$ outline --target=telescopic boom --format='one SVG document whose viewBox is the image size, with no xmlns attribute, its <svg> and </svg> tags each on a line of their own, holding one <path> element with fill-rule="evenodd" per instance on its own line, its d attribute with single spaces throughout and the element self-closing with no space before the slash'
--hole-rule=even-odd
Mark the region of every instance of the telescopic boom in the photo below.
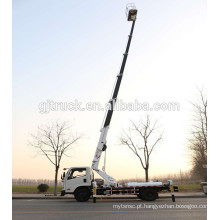
<svg viewBox="0 0 220 220">
<path fill-rule="evenodd" d="M 92 162 L 92 169 L 94 170 L 102 177 L 106 180 L 108 185 L 114 186 L 118 184 L 114 182 L 117 181 L 112 177 L 105 173 L 105 164 L 102 172 L 98 167 L 102 153 L 102 152 L 106 151 L 107 146 L 106 145 L 106 140 L 107 134 L 111 120 L 113 114 L 114 108 L 117 98 L 121 83 L 126 63 L 130 46 L 133 32 L 135 24 L 136 19 L 137 11 L 134 5 L 133 4 L 129 5 L 127 5 L 127 13 L 128 21 L 132 21 L 132 24 L 130 34 L 128 37 L 128 40 L 125 52 L 123 55 L 123 59 L 120 70 L 119 74 L 117 76 L 116 82 L 111 99 L 109 101 L 109 109 L 105 117 L 103 125 L 100 131 L 101 132 L 100 137 L 94 157 L 93 161 Z"/>
</svg>

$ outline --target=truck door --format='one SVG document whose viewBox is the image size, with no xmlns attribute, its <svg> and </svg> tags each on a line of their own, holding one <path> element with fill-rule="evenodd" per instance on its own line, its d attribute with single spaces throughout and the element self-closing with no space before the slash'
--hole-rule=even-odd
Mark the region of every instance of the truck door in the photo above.
<svg viewBox="0 0 220 220">
<path fill-rule="evenodd" d="M 73 168 L 67 173 L 66 186 L 66 192 L 74 192 L 75 189 L 80 186 L 87 186 L 91 185 L 91 182 L 89 180 L 89 176 L 86 168 Z"/>
</svg>

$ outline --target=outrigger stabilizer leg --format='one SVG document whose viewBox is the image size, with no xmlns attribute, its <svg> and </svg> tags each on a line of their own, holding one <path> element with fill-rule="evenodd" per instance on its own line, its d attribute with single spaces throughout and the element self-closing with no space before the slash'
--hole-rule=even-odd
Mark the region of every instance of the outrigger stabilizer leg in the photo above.
<svg viewBox="0 0 220 220">
<path fill-rule="evenodd" d="M 171 193 L 172 201 L 175 202 L 175 198 L 174 191 L 173 181 L 171 180 L 169 180 L 169 184 Z"/>
</svg>

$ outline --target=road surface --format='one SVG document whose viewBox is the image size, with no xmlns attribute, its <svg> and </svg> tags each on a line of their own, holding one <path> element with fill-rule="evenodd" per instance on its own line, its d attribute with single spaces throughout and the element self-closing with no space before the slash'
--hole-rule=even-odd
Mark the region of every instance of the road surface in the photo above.
<svg viewBox="0 0 220 220">
<path fill-rule="evenodd" d="M 79 220 L 84 219 L 88 219 L 92 220 L 99 219 L 107 219 L 105 220 L 120 219 L 130 220 L 139 219 L 154 219 L 161 220 L 167 219 L 171 220 L 188 219 L 193 219 L 206 220 L 207 218 L 206 211 L 207 213 L 207 198 L 178 198 L 174 204 L 170 199 L 164 197 L 153 202 L 148 202 L 136 199 L 124 200 L 97 200 L 97 204 L 91 201 L 84 203 L 80 203 L 73 200 L 63 200 L 35 199 L 12 200 L 12 210 L 13 220 L 45 220 L 51 219 L 56 220 L 60 219 L 64 220 L 75 219 Z"/>
</svg>

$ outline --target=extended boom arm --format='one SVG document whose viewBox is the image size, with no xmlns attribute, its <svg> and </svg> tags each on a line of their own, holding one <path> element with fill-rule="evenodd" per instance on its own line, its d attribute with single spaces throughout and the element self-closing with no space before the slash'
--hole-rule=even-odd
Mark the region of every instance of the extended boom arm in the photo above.
<svg viewBox="0 0 220 220">
<path fill-rule="evenodd" d="M 116 84 L 115 84 L 113 92 L 112 97 L 109 102 L 109 110 L 108 110 L 102 127 L 100 131 L 101 132 L 99 141 L 97 147 L 92 164 L 92 169 L 94 170 L 102 177 L 106 180 L 108 185 L 115 185 L 118 183 L 115 183 L 116 180 L 107 174 L 105 172 L 105 166 L 103 170 L 104 171 L 99 170 L 98 167 L 102 153 L 102 152 L 106 150 L 107 146 L 106 145 L 106 140 L 107 134 L 111 120 L 113 114 L 114 108 L 122 79 L 127 58 L 131 41 L 135 23 L 137 11 L 135 8 L 134 10 L 130 10 L 129 12 L 130 18 L 132 15 L 132 13 L 136 13 L 133 16 L 132 21 L 132 25 L 126 48 L 125 52 L 123 55 L 123 60 L 121 66 L 120 72 L 117 76 Z"/>
</svg>

